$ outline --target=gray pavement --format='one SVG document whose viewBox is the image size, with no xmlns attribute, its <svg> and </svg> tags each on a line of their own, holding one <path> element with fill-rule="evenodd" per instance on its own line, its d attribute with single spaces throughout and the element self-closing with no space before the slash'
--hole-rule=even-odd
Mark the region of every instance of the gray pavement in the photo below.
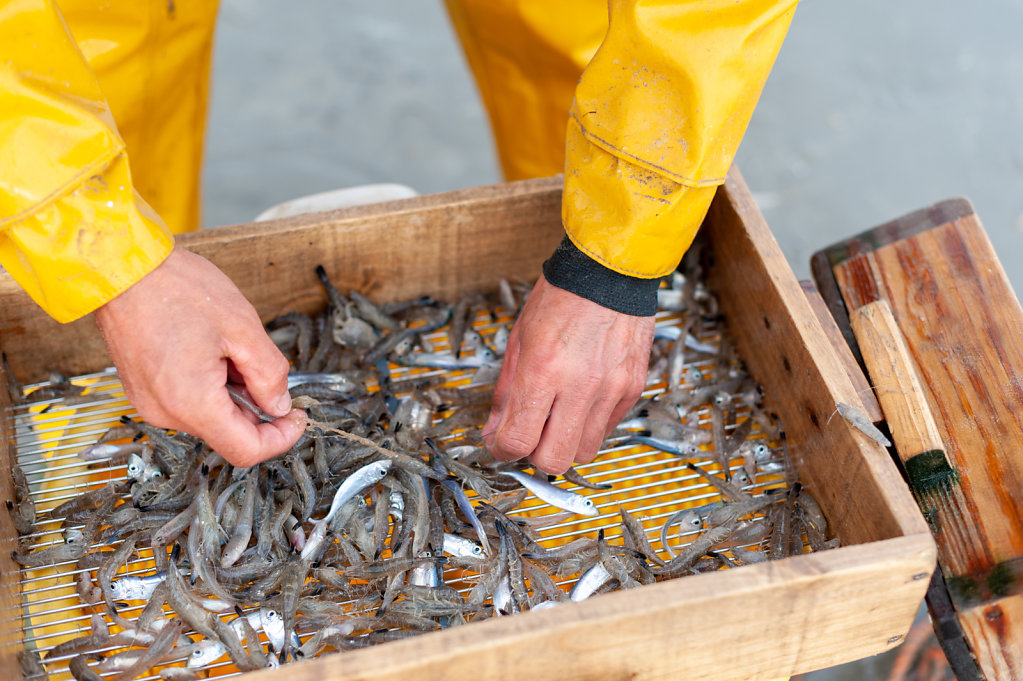
<svg viewBox="0 0 1023 681">
<path fill-rule="evenodd" d="M 1023 291 L 1023 110 L 1023 1 L 991 0 L 974 9 L 962 3 L 917 0 L 842 2 L 807 0 L 801 6 L 736 160 L 798 277 L 807 277 L 810 253 L 886 220 L 951 196 L 964 195 L 973 202 L 1017 291 Z M 205 225 L 246 222 L 269 205 L 309 193 L 369 183 L 402 182 L 424 193 L 493 183 L 500 180 L 486 122 L 470 76 L 439 0 L 384 0 L 377 2 L 322 0 L 288 3 L 265 0 L 223 0 L 217 39 L 205 178 Z M 884 679 L 888 656 L 809 676 L 814 679 Z"/>
<path fill-rule="evenodd" d="M 876 224 L 949 196 L 964 195 L 972 200 L 1017 291 L 1023 289 L 1023 131 L 1023 4 L 1018 0 L 990 0 L 978 11 L 960 3 L 917 0 L 844 2 L 808 0 L 801 5 L 736 160 L 797 275 L 807 276 L 809 255 L 817 249 Z M 334 0 L 307 0 L 299 5 L 268 0 L 223 0 L 217 41 L 205 180 L 207 226 L 246 221 L 268 205 L 307 193 L 374 182 L 401 182 L 425 193 L 500 181 L 486 121 L 469 74 L 439 0 L 385 0 L 375 3 Z"/>
</svg>

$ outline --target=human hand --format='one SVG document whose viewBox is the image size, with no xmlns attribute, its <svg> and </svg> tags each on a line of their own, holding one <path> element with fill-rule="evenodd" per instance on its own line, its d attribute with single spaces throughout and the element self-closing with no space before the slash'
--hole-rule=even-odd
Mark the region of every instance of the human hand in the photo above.
<svg viewBox="0 0 1023 681">
<path fill-rule="evenodd" d="M 496 459 L 513 460 L 525 457 L 538 468 L 549 473 L 564 473 L 574 462 L 587 463 L 595 457 L 606 435 L 615 427 L 640 396 L 645 385 L 647 365 L 654 332 L 654 318 L 622 314 L 554 286 L 541 276 L 531 293 L 511 333 L 502 369 L 495 388 L 492 410 L 484 430 L 484 439 Z"/>
<path fill-rule="evenodd" d="M 245 468 L 281 453 L 297 442 L 305 427 L 305 413 L 292 408 L 287 386 L 288 363 L 266 334 L 255 310 L 229 278 L 206 259 L 177 247 L 160 266 L 95 312 L 96 321 L 129 398 L 144 420 L 159 427 L 181 430 L 200 437 L 229 462 Z M 259 423 L 256 415 L 235 405 L 225 387 L 229 382 L 243 386 L 261 409 L 277 419 L 271 423 Z"/>
</svg>

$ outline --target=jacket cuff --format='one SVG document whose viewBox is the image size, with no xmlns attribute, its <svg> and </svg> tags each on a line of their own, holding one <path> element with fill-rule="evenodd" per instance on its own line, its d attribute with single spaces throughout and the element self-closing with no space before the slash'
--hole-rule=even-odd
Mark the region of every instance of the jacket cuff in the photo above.
<svg viewBox="0 0 1023 681">
<path fill-rule="evenodd" d="M 634 316 L 653 316 L 657 309 L 657 292 L 660 282 L 659 278 L 648 279 L 624 275 L 607 268 L 578 249 L 566 235 L 543 267 L 544 278 L 551 284 L 618 312 Z"/>
</svg>

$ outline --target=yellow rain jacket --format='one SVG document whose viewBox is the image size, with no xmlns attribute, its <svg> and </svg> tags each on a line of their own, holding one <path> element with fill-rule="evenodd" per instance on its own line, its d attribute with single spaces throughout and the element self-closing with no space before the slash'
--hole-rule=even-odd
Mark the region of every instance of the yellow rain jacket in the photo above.
<svg viewBox="0 0 1023 681">
<path fill-rule="evenodd" d="M 161 263 L 174 246 L 172 234 L 198 227 L 200 169 L 207 104 L 209 65 L 217 3 L 212 0 L 61 0 L 57 6 L 50 0 L 7 0 L 0 3 L 0 263 L 49 315 L 64 323 L 83 316 L 119 294 Z"/>
<path fill-rule="evenodd" d="M 610 1 L 600 0 L 446 0 L 492 120 L 497 145 L 508 180 L 565 172 L 564 222 L 567 234 L 578 249 L 614 272 L 651 279 L 672 270 L 688 246 L 730 164 L 791 20 L 796 0 Z M 52 0 L 11 0 L 0 4 L 0 263 L 50 315 L 63 322 L 95 310 L 157 266 L 172 249 L 172 233 L 196 228 L 198 220 L 198 181 L 207 98 L 209 59 L 217 3 L 210 0 L 58 0 L 59 11 Z"/>
</svg>

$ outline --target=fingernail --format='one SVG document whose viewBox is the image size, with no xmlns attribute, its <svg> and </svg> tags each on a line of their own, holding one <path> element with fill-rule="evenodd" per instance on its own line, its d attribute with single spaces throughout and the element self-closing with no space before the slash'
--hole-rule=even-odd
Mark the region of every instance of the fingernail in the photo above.
<svg viewBox="0 0 1023 681">
<path fill-rule="evenodd" d="M 276 404 L 276 413 L 282 416 L 288 414 L 291 410 L 292 400 L 289 393 L 285 392 L 278 400 Z"/>
</svg>

